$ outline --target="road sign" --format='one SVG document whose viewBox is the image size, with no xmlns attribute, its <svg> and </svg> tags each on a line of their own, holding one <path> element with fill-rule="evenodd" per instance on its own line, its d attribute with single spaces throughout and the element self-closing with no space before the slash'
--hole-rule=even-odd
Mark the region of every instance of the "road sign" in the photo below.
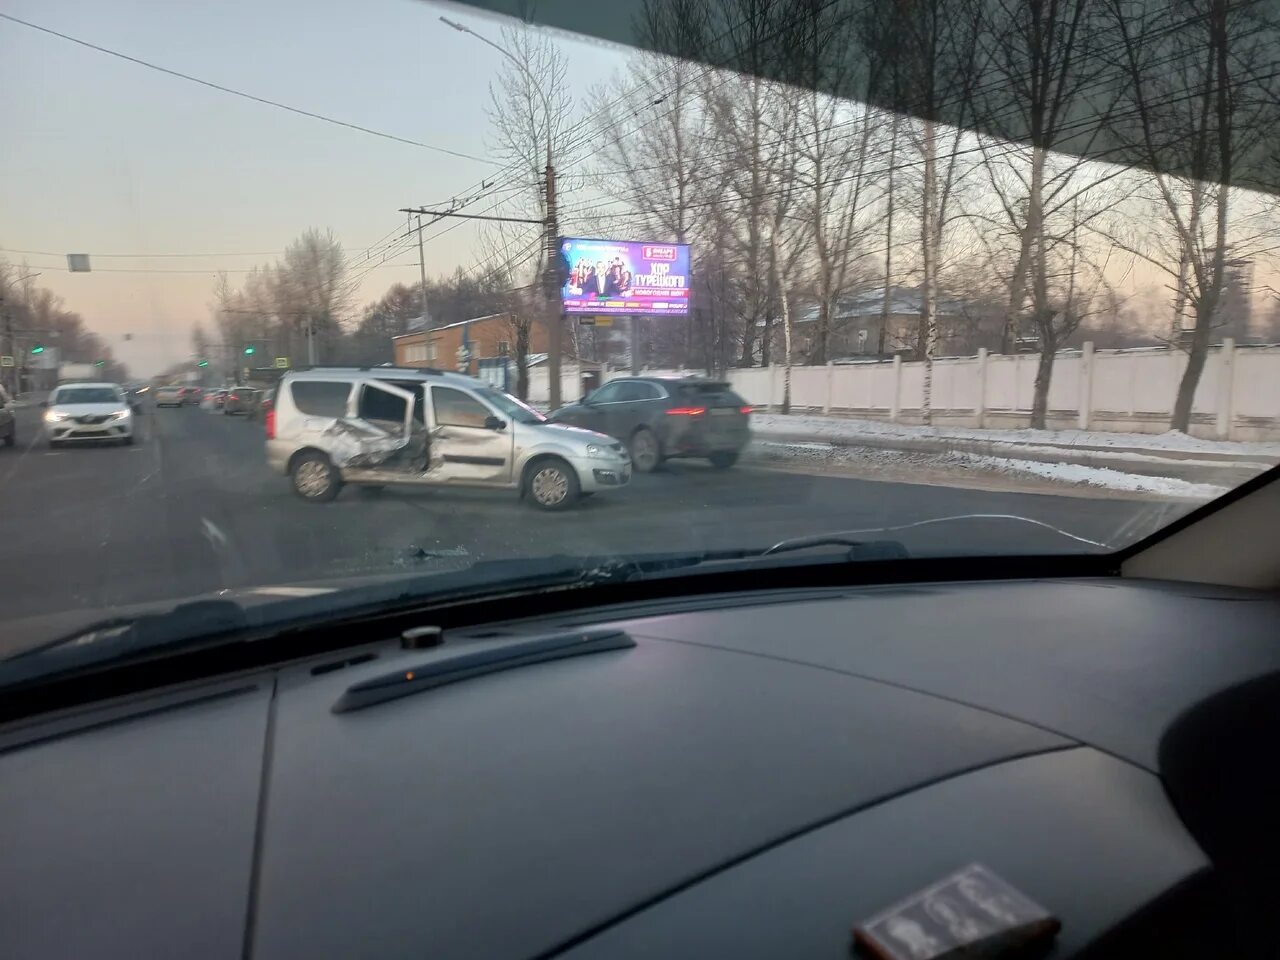
<svg viewBox="0 0 1280 960">
<path fill-rule="evenodd" d="M 289 366 L 289 362 L 287 357 L 274 357 L 274 367 L 280 369 L 287 369 Z"/>
<path fill-rule="evenodd" d="M 15 366 L 15 361 L 13 356 L 9 356 L 0 356 L 0 367 L 11 367 Z"/>
<path fill-rule="evenodd" d="M 68 254 L 67 257 L 68 268 L 69 272 L 91 272 L 89 254 Z"/>
</svg>

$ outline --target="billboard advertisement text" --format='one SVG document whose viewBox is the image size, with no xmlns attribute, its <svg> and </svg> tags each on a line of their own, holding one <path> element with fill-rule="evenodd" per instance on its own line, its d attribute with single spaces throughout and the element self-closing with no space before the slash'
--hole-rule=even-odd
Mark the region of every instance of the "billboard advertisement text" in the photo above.
<svg viewBox="0 0 1280 960">
<path fill-rule="evenodd" d="M 561 292 L 563 312 L 569 314 L 687 315 L 690 309 L 689 245 L 569 238 L 560 241 L 561 274 L 565 279 Z"/>
</svg>

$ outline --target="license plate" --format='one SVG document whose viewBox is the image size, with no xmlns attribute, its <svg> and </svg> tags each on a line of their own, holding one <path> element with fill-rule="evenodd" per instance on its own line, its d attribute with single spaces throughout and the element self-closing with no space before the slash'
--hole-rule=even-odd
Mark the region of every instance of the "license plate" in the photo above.
<svg viewBox="0 0 1280 960">
<path fill-rule="evenodd" d="M 713 416 L 731 416 L 738 413 L 737 408 L 723 408 L 721 409 L 713 409 L 711 412 Z"/>
</svg>

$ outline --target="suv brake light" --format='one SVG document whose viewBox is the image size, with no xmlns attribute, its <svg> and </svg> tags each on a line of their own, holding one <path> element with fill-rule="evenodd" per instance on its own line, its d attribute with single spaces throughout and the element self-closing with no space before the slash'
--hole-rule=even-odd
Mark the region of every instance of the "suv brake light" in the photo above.
<svg viewBox="0 0 1280 960">
<path fill-rule="evenodd" d="M 264 420 L 266 437 L 268 439 L 275 439 L 275 410 L 269 408 L 266 412 Z"/>
<path fill-rule="evenodd" d="M 751 405 L 745 405 L 740 408 L 740 413 L 745 415 L 749 415 L 753 409 Z"/>
<path fill-rule="evenodd" d="M 667 416 L 689 416 L 693 417 L 703 415 L 706 411 L 706 407 L 678 407 L 665 410 Z"/>
</svg>

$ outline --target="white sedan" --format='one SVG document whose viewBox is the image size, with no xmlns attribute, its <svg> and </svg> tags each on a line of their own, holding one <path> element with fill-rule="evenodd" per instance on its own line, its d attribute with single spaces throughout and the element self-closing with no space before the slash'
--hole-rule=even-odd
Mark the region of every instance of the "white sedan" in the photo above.
<svg viewBox="0 0 1280 960">
<path fill-rule="evenodd" d="M 112 440 L 125 444 L 133 443 L 133 415 L 128 399 L 119 385 L 105 382 L 65 384 L 55 389 L 44 406 L 44 432 L 50 447 L 55 447 L 63 443 L 93 440 Z"/>
</svg>

